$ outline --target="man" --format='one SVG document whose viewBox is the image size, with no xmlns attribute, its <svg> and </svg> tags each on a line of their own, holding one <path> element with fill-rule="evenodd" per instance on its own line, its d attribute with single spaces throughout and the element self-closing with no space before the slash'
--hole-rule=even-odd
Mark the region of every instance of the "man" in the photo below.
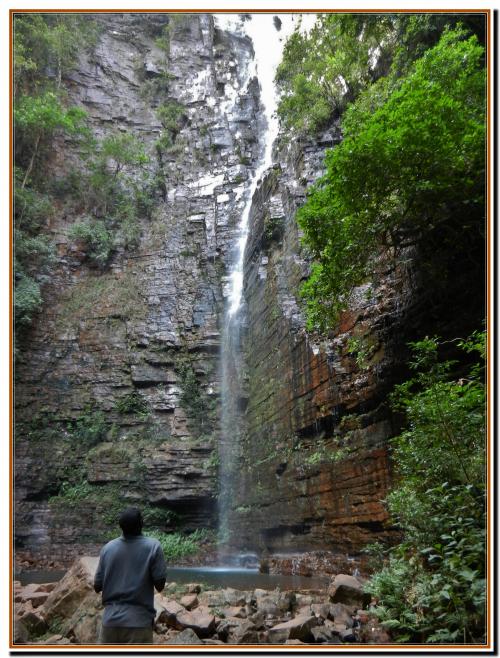
<svg viewBox="0 0 500 658">
<path fill-rule="evenodd" d="M 143 520 L 140 510 L 133 508 L 128 508 L 121 515 L 118 521 L 124 535 L 107 543 L 102 549 L 94 581 L 94 588 L 97 593 L 102 592 L 102 600 L 105 607 L 103 617 L 100 644 L 151 644 L 153 640 L 154 604 L 154 587 L 159 592 L 163 590 L 166 580 L 166 564 L 160 543 L 156 540 L 142 535 Z"/>
</svg>

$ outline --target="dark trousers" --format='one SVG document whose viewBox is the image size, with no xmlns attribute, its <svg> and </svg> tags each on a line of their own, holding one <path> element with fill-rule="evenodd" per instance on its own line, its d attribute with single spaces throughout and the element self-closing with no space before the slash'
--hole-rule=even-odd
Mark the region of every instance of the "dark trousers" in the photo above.
<svg viewBox="0 0 500 658">
<path fill-rule="evenodd" d="M 146 628 L 142 627 L 138 628 L 120 627 L 112 627 L 102 626 L 99 641 L 100 644 L 153 644 L 153 630 L 151 626 Z"/>
</svg>

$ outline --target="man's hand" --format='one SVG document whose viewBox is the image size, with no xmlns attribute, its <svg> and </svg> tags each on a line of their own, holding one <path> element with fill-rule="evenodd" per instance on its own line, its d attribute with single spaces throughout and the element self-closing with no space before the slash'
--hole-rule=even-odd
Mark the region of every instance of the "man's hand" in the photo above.
<svg viewBox="0 0 500 658">
<path fill-rule="evenodd" d="M 164 578 L 153 582 L 155 583 L 154 584 L 154 586 L 157 591 L 160 592 L 164 589 L 166 581 L 166 579 Z"/>
</svg>

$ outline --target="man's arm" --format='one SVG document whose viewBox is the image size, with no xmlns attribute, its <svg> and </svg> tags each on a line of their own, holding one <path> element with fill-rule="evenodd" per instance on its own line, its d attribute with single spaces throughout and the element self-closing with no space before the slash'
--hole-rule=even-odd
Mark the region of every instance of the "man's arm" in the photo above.
<svg viewBox="0 0 500 658">
<path fill-rule="evenodd" d="M 153 554 L 150 567 L 151 571 L 150 571 L 155 589 L 160 592 L 164 589 L 166 581 L 166 565 L 162 548 L 158 541 Z"/>
<path fill-rule="evenodd" d="M 154 582 L 154 586 L 157 591 L 160 592 L 164 589 L 166 581 L 166 578 L 162 578 L 155 581 Z"/>
<path fill-rule="evenodd" d="M 101 593 L 103 586 L 103 575 L 102 556 L 102 552 L 99 561 L 98 566 L 95 573 L 93 586 L 96 593 Z"/>
</svg>

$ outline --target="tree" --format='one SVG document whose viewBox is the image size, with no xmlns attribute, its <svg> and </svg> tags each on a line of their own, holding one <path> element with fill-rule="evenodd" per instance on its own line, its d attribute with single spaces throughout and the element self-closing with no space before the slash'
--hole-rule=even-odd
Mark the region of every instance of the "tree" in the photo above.
<svg viewBox="0 0 500 658">
<path fill-rule="evenodd" d="M 428 50 L 412 67 L 408 75 L 392 86 L 381 80 L 363 94 L 346 112 L 343 123 L 344 141 L 326 154 L 326 175 L 309 190 L 306 204 L 297 212 L 297 219 L 304 232 L 304 239 L 315 259 L 311 276 L 304 286 L 303 293 L 307 303 L 310 328 L 331 326 L 347 303 L 350 291 L 374 270 L 373 260 L 381 251 L 395 259 L 407 246 L 420 245 L 430 262 L 438 249 L 457 255 L 458 247 L 475 257 L 480 253 L 484 231 L 485 109 L 485 88 L 484 51 L 475 36 L 469 37 L 463 29 L 445 32 L 436 46 Z"/>
<path fill-rule="evenodd" d="M 56 130 L 60 129 L 71 135 L 81 134 L 84 130 L 84 121 L 87 115 L 83 109 L 76 107 L 64 108 L 54 92 L 48 91 L 41 95 L 33 96 L 22 96 L 18 101 L 14 109 L 14 125 L 16 137 L 16 152 L 18 156 L 15 161 L 20 164 L 27 162 L 27 167 L 20 187 L 24 188 L 30 177 L 37 159 L 40 155 L 42 148 L 50 142 Z"/>
<path fill-rule="evenodd" d="M 391 48 L 394 31 L 394 19 L 392 14 L 375 15 L 342 13 L 321 15 L 309 34 L 302 34 L 298 28 L 285 44 L 283 59 L 277 70 L 276 81 L 282 94 L 278 108 L 278 113 L 286 128 L 306 132 L 315 131 L 325 126 L 335 112 L 341 111 L 348 102 L 352 102 L 363 88 L 376 78 L 379 65 L 385 58 L 386 51 Z"/>
</svg>

